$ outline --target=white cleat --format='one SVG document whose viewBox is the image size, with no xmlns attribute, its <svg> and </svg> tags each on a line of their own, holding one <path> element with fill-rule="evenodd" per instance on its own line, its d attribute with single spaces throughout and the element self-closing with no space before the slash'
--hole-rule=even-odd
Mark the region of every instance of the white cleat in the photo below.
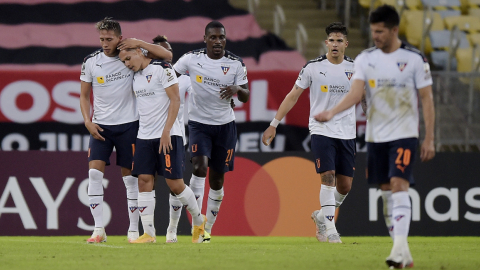
<svg viewBox="0 0 480 270">
<path fill-rule="evenodd" d="M 317 210 L 312 213 L 311 218 L 314 222 L 316 226 L 316 237 L 319 242 L 327 242 L 326 226 L 325 223 L 320 221 L 317 217 L 318 212 L 320 212 L 320 210 Z"/>
<path fill-rule="evenodd" d="M 133 241 L 137 240 L 139 237 L 139 232 L 137 231 L 128 231 L 127 238 L 129 243 L 131 243 Z"/>
<path fill-rule="evenodd" d="M 338 233 L 333 233 L 335 234 L 328 235 L 328 242 L 331 243 L 342 243 L 341 239 L 340 238 L 340 234 Z"/>
<path fill-rule="evenodd" d="M 400 250 L 394 250 L 392 247 L 391 255 L 386 258 L 386 262 L 387 266 L 391 269 L 413 268 L 414 264 L 413 259 L 409 250 L 408 244 L 406 245 L 401 245 L 401 246 Z"/>
<path fill-rule="evenodd" d="M 177 234 L 176 230 L 167 230 L 166 239 L 166 243 L 176 243 L 177 241 Z"/>
<path fill-rule="evenodd" d="M 95 228 L 90 238 L 88 240 L 87 238 L 87 243 L 97 243 L 106 242 L 107 240 L 107 236 L 105 232 L 105 230 L 102 226 L 102 228 Z"/>
</svg>

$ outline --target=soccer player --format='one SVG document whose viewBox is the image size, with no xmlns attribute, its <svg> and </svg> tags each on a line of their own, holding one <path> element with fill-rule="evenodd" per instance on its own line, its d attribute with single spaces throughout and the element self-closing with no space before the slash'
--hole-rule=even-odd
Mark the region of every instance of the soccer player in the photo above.
<svg viewBox="0 0 480 270">
<path fill-rule="evenodd" d="M 96 24 L 96 28 L 99 33 L 101 48 L 84 59 L 80 76 L 81 84 L 80 106 L 85 125 L 91 135 L 88 154 L 89 166 L 89 179 L 88 192 L 90 209 L 95 222 L 95 228 L 91 236 L 86 242 L 91 243 L 106 242 L 107 239 L 103 222 L 103 187 L 102 182 L 105 166 L 110 164 L 109 158 L 115 146 L 117 156 L 117 163 L 121 168 L 121 173 L 127 190 L 128 208 L 130 223 L 128 231 L 128 240 L 138 239 L 138 223 L 139 215 L 137 210 L 138 182 L 137 178 L 131 175 L 134 146 L 138 128 L 138 115 L 132 90 L 133 72 L 124 66 L 118 57 L 118 46 L 123 47 L 130 45 L 138 46 L 150 52 L 159 58 L 166 58 L 171 57 L 171 53 L 162 47 L 151 44 L 135 39 L 122 40 L 121 24 L 107 17 Z M 90 94 L 93 90 L 94 101 L 93 116 L 90 116 Z"/>
<path fill-rule="evenodd" d="M 390 268 L 413 267 L 413 261 L 407 241 L 411 216 L 411 204 L 408 191 L 410 185 L 414 184 L 412 170 L 418 144 L 419 122 L 418 95 L 422 103 L 425 126 L 425 137 L 420 150 L 420 157 L 422 161 L 427 161 L 433 158 L 435 154 L 434 143 L 434 108 L 432 94 L 432 79 L 427 59 L 416 49 L 404 43 L 398 38 L 399 15 L 392 6 L 384 5 L 379 7 L 370 14 L 369 20 L 371 33 L 375 43 L 375 47 L 366 50 L 359 55 L 355 62 L 355 71 L 350 92 L 338 105 L 315 116 L 315 119 L 321 122 L 329 121 L 334 116 L 360 101 L 365 85 L 367 92 L 367 118 L 366 135 L 368 158 L 368 181 L 372 184 L 378 184 L 383 192 L 386 211 L 384 211 L 388 225 L 390 221 L 393 233 L 393 247 L 390 254 L 385 261 Z"/>
<path fill-rule="evenodd" d="M 226 32 L 224 26 L 219 21 L 211 21 L 205 28 L 204 42 L 206 43 L 206 48 L 195 50 L 187 53 L 180 58 L 174 66 L 175 71 L 179 74 L 189 73 L 192 86 L 192 91 L 188 101 L 189 113 L 189 148 L 192 156 L 193 170 L 190 186 L 195 194 L 198 204 L 201 208 L 207 172 L 209 167 L 209 181 L 210 187 L 206 211 L 207 221 L 204 229 L 210 234 L 224 196 L 224 177 L 225 173 L 234 169 L 234 159 L 237 136 L 234 113 L 230 104 L 233 95 L 237 94 L 239 101 L 246 103 L 249 98 L 248 82 L 246 69 L 242 59 L 225 49 L 226 41 Z"/>
<path fill-rule="evenodd" d="M 352 59 L 345 55 L 345 50 L 348 45 L 347 36 L 347 28 L 339 22 L 333 22 L 325 28 L 327 36 L 325 43 L 328 49 L 328 53 L 308 62 L 301 71 L 292 89 L 280 106 L 275 117 L 262 136 L 262 142 L 266 145 L 270 145 L 276 134 L 276 128 L 279 123 L 293 107 L 305 89 L 310 88 L 310 108 L 309 127 L 311 135 L 311 147 L 314 154 L 316 171 L 320 174 L 321 180 L 320 200 L 321 210 L 314 211 L 311 216 L 316 225 L 316 236 L 319 242 L 341 243 L 340 237 L 336 229 L 334 219 L 335 209 L 341 205 L 351 188 L 354 172 L 355 145 L 356 131 L 355 104 L 351 105 L 347 110 L 325 123 L 316 122 L 313 117 L 320 112 L 336 105 L 348 92 L 351 84 L 350 80 L 353 73 L 354 64 Z"/>
<path fill-rule="evenodd" d="M 180 105 L 180 100 L 177 77 L 169 63 L 148 58 L 138 49 L 132 49 L 122 50 L 119 55 L 122 62 L 130 69 L 134 71 L 133 89 L 136 96 L 137 106 L 140 118 L 139 127 L 136 143 L 136 151 L 134 155 L 134 167 L 132 175 L 138 176 L 139 186 L 138 206 L 145 234 L 130 243 L 156 243 L 154 220 L 155 198 L 153 189 L 155 172 L 164 176 L 170 189 L 183 204 L 187 205 L 187 209 L 191 214 L 194 227 L 192 242 L 197 243 L 203 242 L 206 217 L 201 215 L 194 194 L 190 188 L 184 184 L 183 177 L 185 152 L 180 124 L 177 118 Z"/>
</svg>

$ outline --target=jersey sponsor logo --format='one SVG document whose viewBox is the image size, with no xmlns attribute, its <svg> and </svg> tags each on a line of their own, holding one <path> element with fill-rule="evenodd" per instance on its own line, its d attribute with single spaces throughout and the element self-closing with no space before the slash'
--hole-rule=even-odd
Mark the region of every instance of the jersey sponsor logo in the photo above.
<svg viewBox="0 0 480 270">
<path fill-rule="evenodd" d="M 328 85 L 321 85 L 321 92 L 328 92 Z"/>
<path fill-rule="evenodd" d="M 348 80 L 350 80 L 353 75 L 353 72 L 349 71 L 345 71 L 346 77 L 347 75 Z"/>
<path fill-rule="evenodd" d="M 376 86 L 376 84 L 375 79 L 369 79 L 368 81 L 370 88 L 375 88 Z"/>
<path fill-rule="evenodd" d="M 105 63 L 100 63 L 102 64 L 96 64 L 96 66 L 100 66 L 98 67 L 102 68 L 102 65 Z"/>
<path fill-rule="evenodd" d="M 139 207 L 134 206 L 130 206 L 129 209 L 131 213 L 134 213 L 137 209 Z"/>
<path fill-rule="evenodd" d="M 98 83 L 100 84 L 104 84 L 105 82 L 105 80 L 103 76 L 98 77 L 96 78 Z"/>
<path fill-rule="evenodd" d="M 94 209 L 100 204 L 98 203 L 93 203 L 89 205 L 91 206 L 90 207 L 93 209 Z"/>
<path fill-rule="evenodd" d="M 127 78 L 131 76 L 131 73 L 125 74 L 120 73 L 122 72 L 119 72 L 115 73 L 106 75 L 106 82 L 110 82 L 118 80 Z"/>
<path fill-rule="evenodd" d="M 151 80 L 152 76 L 152 74 L 149 74 L 147 75 L 146 76 L 146 77 L 148 84 Z"/>
<path fill-rule="evenodd" d="M 327 71 L 323 72 L 319 72 L 320 74 L 325 76 L 326 78 L 326 75 Z"/>
<path fill-rule="evenodd" d="M 201 83 L 203 82 L 203 76 L 199 75 L 197 75 L 196 78 L 196 82 Z"/>
<path fill-rule="evenodd" d="M 330 93 L 337 94 L 343 94 L 348 92 L 348 89 L 343 85 L 330 85 L 328 86 L 328 90 Z"/>
<path fill-rule="evenodd" d="M 138 209 L 142 214 L 143 212 L 147 207 L 145 206 L 143 207 L 138 207 Z"/>
<path fill-rule="evenodd" d="M 397 65 L 400 71 L 402 72 L 405 68 L 407 66 L 407 62 L 397 62 Z"/>
<path fill-rule="evenodd" d="M 221 83 L 219 79 L 209 77 L 198 75 L 196 75 L 196 81 L 197 83 L 201 83 L 212 86 L 217 87 L 226 87 L 229 85 Z"/>
<path fill-rule="evenodd" d="M 202 68 L 203 68 L 203 64 L 197 63 L 197 65 L 201 67 Z"/>
<path fill-rule="evenodd" d="M 172 209 L 175 211 L 179 211 L 177 210 L 181 209 L 182 206 L 178 206 L 172 205 Z"/>
<path fill-rule="evenodd" d="M 221 68 L 225 76 L 227 74 L 230 68 L 230 66 L 228 65 L 222 65 Z"/>
</svg>

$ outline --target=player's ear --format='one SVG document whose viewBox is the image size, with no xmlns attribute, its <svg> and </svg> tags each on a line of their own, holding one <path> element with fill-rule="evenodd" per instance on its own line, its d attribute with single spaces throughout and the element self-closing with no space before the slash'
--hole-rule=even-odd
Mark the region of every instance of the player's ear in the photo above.
<svg viewBox="0 0 480 270">
<path fill-rule="evenodd" d="M 348 43 L 349 44 L 347 39 L 346 41 L 345 39 L 345 47 L 348 47 Z"/>
<path fill-rule="evenodd" d="M 118 37 L 120 42 L 121 40 L 122 42 L 123 37 L 124 36 L 120 35 Z"/>
<path fill-rule="evenodd" d="M 326 46 L 327 44 L 328 46 L 328 39 L 327 39 L 324 41 Z"/>
<path fill-rule="evenodd" d="M 206 38 L 207 38 L 205 34 L 204 36 L 204 43 L 206 43 Z"/>
</svg>

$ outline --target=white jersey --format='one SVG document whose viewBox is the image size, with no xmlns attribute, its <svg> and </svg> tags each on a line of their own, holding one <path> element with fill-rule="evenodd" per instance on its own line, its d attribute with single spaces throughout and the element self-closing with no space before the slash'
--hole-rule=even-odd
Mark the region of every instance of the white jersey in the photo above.
<svg viewBox="0 0 480 270">
<path fill-rule="evenodd" d="M 361 80 L 365 82 L 367 91 L 367 113 L 366 142 L 387 142 L 405 138 L 419 137 L 419 131 L 418 89 L 423 88 L 432 84 L 430 69 L 427 59 L 416 49 L 402 43 L 401 47 L 394 52 L 386 54 L 382 50 L 375 48 L 367 49 L 358 56 L 355 62 L 355 72 L 353 79 Z"/>
<path fill-rule="evenodd" d="M 140 117 L 138 134 L 136 138 L 143 139 L 152 139 L 161 138 L 162 133 L 166 123 L 170 101 L 165 89 L 179 82 L 170 64 L 159 60 L 152 60 L 146 68 L 135 73 L 134 77 L 133 86 L 137 102 L 137 106 Z M 181 128 L 178 119 L 176 119 L 171 130 L 170 135 L 182 136 Z"/>
<path fill-rule="evenodd" d="M 180 58 L 174 66 L 174 69 L 180 74 L 189 73 L 192 86 L 192 92 L 189 98 L 189 120 L 212 125 L 222 125 L 236 120 L 230 104 L 230 99 L 224 100 L 220 98 L 220 88 L 232 85 L 242 85 L 248 83 L 247 76 L 247 72 L 242 60 L 228 51 L 225 51 L 225 56 L 217 60 L 209 58 L 205 48 L 187 53 Z"/>
<path fill-rule="evenodd" d="M 136 107 L 134 95 L 132 90 L 133 72 L 124 65 L 120 60 L 118 56 L 113 57 L 109 57 L 104 54 L 102 48 L 85 58 L 82 67 L 80 80 L 92 84 L 93 94 L 93 111 L 92 122 L 105 125 L 117 125 L 132 122 L 139 119 Z"/>
<path fill-rule="evenodd" d="M 186 93 L 190 93 L 191 91 L 191 86 L 190 77 L 187 75 L 182 75 L 178 77 L 179 87 L 180 101 L 180 106 L 177 119 L 178 119 L 182 131 L 182 135 L 184 143 L 185 145 L 187 142 L 185 132 L 185 99 Z M 188 118 L 188 113 L 187 116 Z"/>
<path fill-rule="evenodd" d="M 352 139 L 356 138 L 356 129 L 355 106 L 337 114 L 329 122 L 319 122 L 314 119 L 314 116 L 323 111 L 333 108 L 350 90 L 351 82 L 351 78 L 353 74 L 354 64 L 351 58 L 344 56 L 343 62 L 339 64 L 333 64 L 323 55 L 307 63 L 300 72 L 298 79 L 297 77 L 296 85 L 304 89 L 310 87 L 310 105 L 309 128 L 311 134 L 316 134 L 339 139 Z"/>
</svg>

